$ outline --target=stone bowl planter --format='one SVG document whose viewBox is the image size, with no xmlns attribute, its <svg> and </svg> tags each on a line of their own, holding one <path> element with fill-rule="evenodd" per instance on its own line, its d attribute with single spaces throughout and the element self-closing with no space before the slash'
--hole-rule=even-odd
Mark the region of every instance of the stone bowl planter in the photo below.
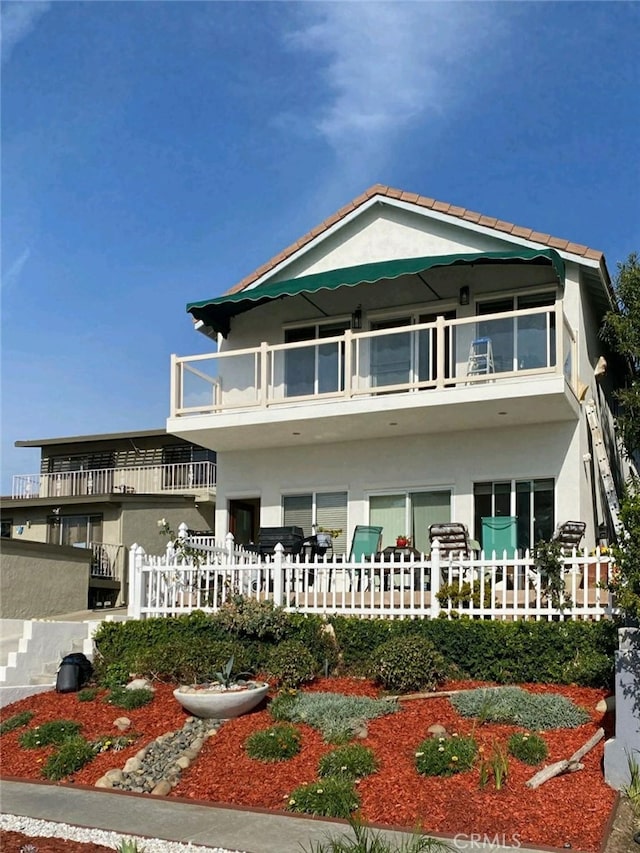
<svg viewBox="0 0 640 853">
<path fill-rule="evenodd" d="M 237 717 L 251 710 L 258 705 L 265 696 L 269 688 L 269 683 L 251 681 L 241 684 L 234 684 L 227 688 L 219 684 L 210 684 L 190 686 L 182 686 L 173 691 L 174 698 L 189 712 L 195 716 L 204 718 L 227 719 Z"/>
</svg>

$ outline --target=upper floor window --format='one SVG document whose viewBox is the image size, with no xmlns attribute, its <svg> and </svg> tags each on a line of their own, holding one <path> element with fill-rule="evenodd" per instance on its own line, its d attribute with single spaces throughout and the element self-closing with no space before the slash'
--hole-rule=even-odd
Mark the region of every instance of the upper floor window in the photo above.
<svg viewBox="0 0 640 853">
<path fill-rule="evenodd" d="M 478 337 L 491 339 L 495 372 L 505 372 L 554 366 L 556 362 L 555 341 L 555 312 L 547 312 L 478 322 Z M 477 315 L 485 315 L 552 306 L 555 302 L 555 293 L 517 295 L 494 300 L 480 301 L 477 305 Z"/>
<path fill-rule="evenodd" d="M 3 519 L 0 522 L 0 538 L 11 538 L 13 520 L 11 519 Z"/>
<path fill-rule="evenodd" d="M 335 392 L 344 389 L 344 341 L 322 344 L 314 343 L 320 339 L 342 336 L 345 330 L 350 328 L 350 322 L 346 320 L 286 329 L 284 335 L 285 343 L 295 343 L 307 341 L 315 342 L 308 346 L 298 347 L 284 351 L 284 379 L 287 397 L 304 396 Z"/>
<path fill-rule="evenodd" d="M 49 473 L 63 473 L 75 471 L 85 471 L 92 470 L 109 469 L 114 467 L 114 451 L 102 451 L 100 452 L 49 457 L 47 464 Z"/>
</svg>

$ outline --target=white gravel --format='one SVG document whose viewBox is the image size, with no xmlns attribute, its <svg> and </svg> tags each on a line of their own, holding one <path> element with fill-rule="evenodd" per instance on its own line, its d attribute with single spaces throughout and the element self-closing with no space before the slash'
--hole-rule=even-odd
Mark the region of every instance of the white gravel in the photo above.
<svg viewBox="0 0 640 853">
<path fill-rule="evenodd" d="M 114 832 L 95 829 L 87 829 L 63 823 L 47 821 L 17 815 L 1 814 L 0 819 L 0 828 L 7 831 L 16 831 L 28 836 L 35 836 L 61 838 L 68 840 L 93 843 L 116 849 L 125 840 L 132 839 L 137 841 L 138 851 L 146 853 L 241 853 L 241 851 L 230 851 L 225 848 L 200 846 L 157 839 L 150 839 L 138 836 L 121 834 Z"/>
</svg>

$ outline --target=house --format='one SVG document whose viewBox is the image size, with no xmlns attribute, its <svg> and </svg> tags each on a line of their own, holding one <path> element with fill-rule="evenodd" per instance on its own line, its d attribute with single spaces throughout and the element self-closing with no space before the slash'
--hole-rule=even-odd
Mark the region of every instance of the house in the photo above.
<svg viewBox="0 0 640 853">
<path fill-rule="evenodd" d="M 41 448 L 40 473 L 13 476 L 12 497 L 2 499 L 0 510 L 5 560 L 27 560 L 33 572 L 35 562 L 42 561 L 45 574 L 57 569 L 73 573 L 68 564 L 82 562 L 82 555 L 73 553 L 70 549 L 90 549 L 88 590 L 80 594 L 85 606 L 94 607 L 126 600 L 126 578 L 129 548 L 135 543 L 155 554 L 165 545 L 159 537 L 157 521 L 162 517 L 175 529 L 181 521 L 198 531 L 213 531 L 216 483 L 216 453 L 159 430 L 16 441 L 16 446 Z M 7 561 L 2 573 L 9 577 Z"/>
<path fill-rule="evenodd" d="M 346 553 L 356 524 L 381 525 L 384 546 L 392 545 L 400 534 L 409 535 L 417 550 L 429 552 L 429 525 L 449 521 L 463 522 L 486 551 L 527 549 L 540 539 L 551 539 L 557 525 L 571 519 L 586 522 L 584 545 L 590 547 L 614 535 L 617 522 L 616 490 L 625 475 L 615 435 L 615 366 L 598 335 L 603 314 L 615 303 L 604 254 L 586 246 L 411 193 L 375 185 L 222 295 L 188 304 L 197 331 L 211 338 L 211 353 L 172 358 L 170 433 L 216 451 L 219 477 L 215 524 L 220 539 L 230 530 L 239 544 L 256 540 L 260 526 L 298 525 L 309 535 L 314 525 L 341 530 L 333 549 Z"/>
</svg>

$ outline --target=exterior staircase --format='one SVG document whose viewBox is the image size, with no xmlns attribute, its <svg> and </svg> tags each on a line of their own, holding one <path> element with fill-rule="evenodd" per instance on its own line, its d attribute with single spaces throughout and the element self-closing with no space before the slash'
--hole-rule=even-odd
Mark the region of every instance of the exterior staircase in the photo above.
<svg viewBox="0 0 640 853">
<path fill-rule="evenodd" d="M 54 689 L 59 665 L 62 658 L 72 652 L 83 652 L 89 659 L 93 658 L 93 636 L 102 621 L 121 621 L 127 618 L 126 614 L 108 614 L 96 619 L 96 613 L 89 612 L 86 619 L 30 620 L 0 619 L 0 691 L 0 708 L 32 695 Z"/>
</svg>

